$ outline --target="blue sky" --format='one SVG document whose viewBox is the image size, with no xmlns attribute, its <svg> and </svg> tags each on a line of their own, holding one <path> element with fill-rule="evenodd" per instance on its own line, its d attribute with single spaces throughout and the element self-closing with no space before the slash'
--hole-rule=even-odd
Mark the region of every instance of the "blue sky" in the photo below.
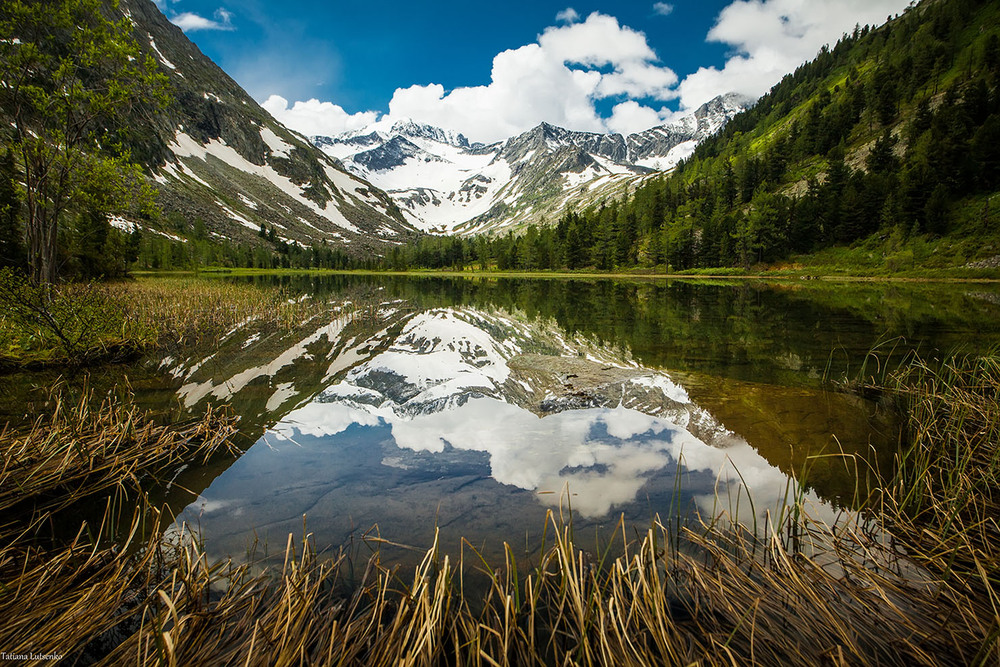
<svg viewBox="0 0 1000 667">
<path fill-rule="evenodd" d="M 679 0 L 670 2 L 544 1 L 495 3 L 441 2 L 344 2 L 340 0 L 240 0 L 236 5 L 217 0 L 157 0 L 157 5 L 207 54 L 280 120 L 306 134 L 327 134 L 360 127 L 377 119 L 410 117 L 464 132 L 475 140 L 492 141 L 529 128 L 544 120 L 573 129 L 628 132 L 645 129 L 730 90 L 758 96 L 785 73 L 857 23 L 880 23 L 909 4 L 908 0 Z"/>
</svg>

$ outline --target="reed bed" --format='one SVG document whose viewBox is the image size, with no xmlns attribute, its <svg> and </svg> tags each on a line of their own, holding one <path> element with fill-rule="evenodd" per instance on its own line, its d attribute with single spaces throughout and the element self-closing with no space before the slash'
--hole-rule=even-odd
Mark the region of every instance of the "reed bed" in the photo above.
<svg viewBox="0 0 1000 667">
<path fill-rule="evenodd" d="M 143 534 L 157 528 L 142 525 L 150 516 L 144 509 L 120 532 L 114 528 L 119 522 L 105 521 L 92 532 L 86 524 L 68 544 L 44 547 L 36 537 L 43 529 L 49 515 L 42 515 L 20 528 L 5 527 L 0 537 L 0 644 L 7 655 L 57 655 L 66 657 L 65 664 L 90 663 L 105 654 L 126 636 L 135 614 L 141 614 L 149 594 L 159 587 L 156 549 L 146 547 Z M 14 663 L 41 664 L 41 660 L 18 661 Z"/>
<path fill-rule="evenodd" d="M 881 386 L 907 416 L 909 447 L 898 455 L 895 477 L 880 488 L 876 501 L 878 511 L 891 531 L 906 543 L 911 559 L 952 585 L 972 592 L 983 607 L 981 618 L 992 626 L 993 660 L 1000 662 L 996 647 L 1000 630 L 1000 429 L 1000 356 L 955 355 L 932 364 L 916 356 L 888 374 Z"/>
<path fill-rule="evenodd" d="M 605 561 L 574 544 L 571 528 L 550 514 L 553 542 L 521 579 L 513 550 L 499 569 L 489 569 L 471 547 L 456 563 L 432 546 L 411 577 L 381 565 L 376 555 L 354 592 L 345 592 L 340 576 L 344 560 L 319 558 L 309 544 L 288 544 L 280 572 L 251 576 L 249 567 L 209 562 L 195 541 L 184 548 L 135 622 L 140 627 L 100 662 L 107 665 L 612 665 L 689 664 L 832 665 L 866 664 L 899 665 L 983 664 L 992 657 L 982 652 L 989 629 L 975 622 L 975 605 L 963 593 L 873 567 L 871 546 L 859 532 L 846 538 L 836 564 L 825 567 L 789 549 L 779 534 L 763 540 L 733 528 L 685 530 L 675 536 L 659 521 L 640 537 L 627 540 L 620 555 Z M 464 590 L 466 577 L 477 567 L 490 583 L 485 599 L 474 599 Z M 663 548 L 678 539 L 698 548 L 691 553 Z M 884 552 L 874 557 L 894 559 L 899 555 Z"/>
<path fill-rule="evenodd" d="M 635 535 L 619 522 L 614 543 L 593 551 L 574 538 L 571 520 L 550 513 L 542 551 L 530 558 L 507 547 L 504 563 L 489 563 L 468 543 L 459 554 L 442 554 L 436 539 L 412 573 L 382 563 L 377 551 L 358 580 L 350 558 L 319 554 L 308 537 L 287 544 L 282 566 L 269 569 L 209 560 L 197 539 L 184 533 L 169 546 L 156 538 L 127 557 L 100 546 L 107 541 L 87 530 L 62 549 L 31 552 L 22 533 L 0 530 L 0 618 L 26 603 L 40 610 L 15 627 L 0 629 L 0 645 L 59 651 L 107 665 L 745 665 L 983 665 L 1000 663 L 995 512 L 999 367 L 996 358 L 956 357 L 934 366 L 913 360 L 884 378 L 879 389 L 906 411 L 911 437 L 895 472 L 882 478 L 863 515 L 855 515 L 832 527 L 810 520 L 803 507 L 791 506 L 757 533 L 719 516 L 707 524 L 654 520 L 646 531 Z M 32 639 L 45 627 L 46 647 Z"/>
<path fill-rule="evenodd" d="M 155 325 L 157 341 L 162 345 L 196 344 L 202 341 L 216 339 L 235 328 L 253 322 L 257 325 L 282 330 L 295 328 L 313 316 L 330 309 L 328 304 L 278 288 L 263 288 L 249 284 L 191 278 L 156 278 L 118 284 L 120 299 L 135 319 Z"/>
<path fill-rule="evenodd" d="M 146 413 L 112 396 L 96 401 L 91 391 L 85 389 L 77 399 L 69 399 L 59 386 L 52 390 L 46 413 L 36 418 L 28 429 L 18 432 L 7 426 L 0 433 L 0 513 L 7 513 L 19 506 L 37 510 L 55 510 L 69 505 L 84 497 L 113 490 L 140 491 L 142 477 L 153 477 L 191 461 L 205 461 L 222 451 L 236 452 L 230 440 L 236 431 L 235 419 L 226 412 L 209 407 L 202 417 L 181 424 L 159 425 Z"/>
<path fill-rule="evenodd" d="M 194 278 L 162 278 L 113 283 L 93 283 L 35 286 L 19 275 L 4 268 L 0 274 L 0 371 L 6 368 L 57 366 L 80 366 L 127 360 L 155 348 L 175 350 L 180 347 L 216 340 L 235 328 L 252 323 L 273 329 L 288 330 L 329 309 L 329 304 L 280 289 Z"/>
<path fill-rule="evenodd" d="M 910 448 L 901 454 L 895 479 L 887 490 L 895 515 L 908 518 L 913 525 L 932 526 L 944 538 L 956 533 L 977 536 L 979 544 L 992 557 L 997 556 L 998 518 L 1000 514 L 1000 400 L 1000 356 L 976 356 L 964 355 L 949 358 L 934 366 L 917 357 L 890 374 L 884 384 L 886 390 L 900 404 L 908 420 Z"/>
</svg>

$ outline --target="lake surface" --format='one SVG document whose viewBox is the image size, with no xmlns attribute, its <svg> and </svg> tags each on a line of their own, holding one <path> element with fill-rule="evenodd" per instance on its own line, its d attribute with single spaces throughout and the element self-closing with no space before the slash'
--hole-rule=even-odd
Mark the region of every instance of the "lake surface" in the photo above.
<svg viewBox="0 0 1000 667">
<path fill-rule="evenodd" d="M 182 414 L 202 410 L 207 402 L 230 403 L 241 418 L 243 456 L 180 471 L 158 495 L 177 515 L 177 524 L 196 527 L 212 556 L 283 550 L 288 534 L 311 533 L 320 548 L 366 554 L 376 538 L 387 557 L 407 561 L 430 544 L 437 527 L 445 549 L 458 550 L 462 538 L 489 554 L 499 554 L 504 540 L 529 553 L 539 546 L 548 509 L 573 517 L 576 533 L 605 539 L 619 518 L 643 531 L 654 517 L 729 514 L 749 526 L 763 526 L 802 485 L 809 514 L 831 522 L 857 500 L 856 469 L 868 465 L 890 467 L 900 431 L 895 415 L 832 384 L 859 372 L 869 350 L 877 346 L 893 364 L 914 348 L 928 356 L 955 348 L 981 352 L 1000 341 L 1000 291 L 992 286 L 791 283 L 775 285 L 740 282 L 403 278 L 360 276 L 287 276 L 246 280 L 283 286 L 297 296 L 328 303 L 330 307 L 289 333 L 263 330 L 250 321 L 204 349 L 149 361 L 131 377 L 140 402 Z"/>
</svg>

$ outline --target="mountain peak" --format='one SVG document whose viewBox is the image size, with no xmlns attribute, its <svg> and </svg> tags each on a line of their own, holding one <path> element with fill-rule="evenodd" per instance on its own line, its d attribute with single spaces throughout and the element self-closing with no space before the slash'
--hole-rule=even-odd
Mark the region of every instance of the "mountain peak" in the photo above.
<svg viewBox="0 0 1000 667">
<path fill-rule="evenodd" d="M 404 136 L 409 138 L 426 139 L 462 148 L 468 148 L 471 142 L 461 133 L 422 123 L 409 119 L 404 119 L 394 122 L 388 133 L 391 136 Z"/>
<path fill-rule="evenodd" d="M 706 102 L 697 108 L 692 115 L 699 118 L 714 114 L 727 113 L 733 115 L 753 105 L 754 100 L 738 93 L 731 92 L 716 97 Z"/>
<path fill-rule="evenodd" d="M 492 145 L 472 144 L 459 133 L 408 119 L 383 119 L 365 129 L 331 138 L 316 138 L 313 142 L 388 192 L 415 226 L 433 233 L 479 233 L 557 219 L 561 208 L 581 197 L 599 197 L 604 188 L 616 189 L 655 170 L 669 169 L 693 150 L 694 145 L 717 129 L 743 108 L 736 96 L 721 96 L 675 122 L 626 137 L 620 134 L 574 131 L 543 121 L 523 133 Z"/>
</svg>

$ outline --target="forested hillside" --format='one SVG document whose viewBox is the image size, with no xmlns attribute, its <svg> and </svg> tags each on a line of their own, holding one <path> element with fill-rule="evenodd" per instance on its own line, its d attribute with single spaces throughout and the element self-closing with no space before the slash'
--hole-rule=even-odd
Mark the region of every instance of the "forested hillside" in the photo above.
<svg viewBox="0 0 1000 667">
<path fill-rule="evenodd" d="M 353 175 L 303 137 L 280 124 L 210 59 L 149 0 L 5 0 L 0 6 L 0 266 L 29 271 L 35 282 L 122 276 L 130 268 L 191 268 L 209 264 L 287 266 L 291 248 L 331 267 L 349 256 L 363 260 L 417 235 L 387 195 Z"/>
<path fill-rule="evenodd" d="M 734 118 L 723 131 L 703 142 L 671 175 L 649 180 L 627 202 L 610 202 L 584 211 L 567 211 L 554 227 L 529 229 L 523 236 L 472 240 L 426 239 L 391 256 L 394 266 L 455 266 L 473 263 L 518 269 L 662 267 L 673 271 L 706 267 L 748 267 L 835 247 L 865 244 L 866 255 L 889 271 L 920 264 L 922 254 L 936 253 L 935 265 L 955 265 L 1000 254 L 996 228 L 1000 202 L 990 200 L 1000 187 L 1000 5 L 982 0 L 926 0 L 876 29 L 860 26 L 781 81 L 752 108 Z"/>
</svg>

